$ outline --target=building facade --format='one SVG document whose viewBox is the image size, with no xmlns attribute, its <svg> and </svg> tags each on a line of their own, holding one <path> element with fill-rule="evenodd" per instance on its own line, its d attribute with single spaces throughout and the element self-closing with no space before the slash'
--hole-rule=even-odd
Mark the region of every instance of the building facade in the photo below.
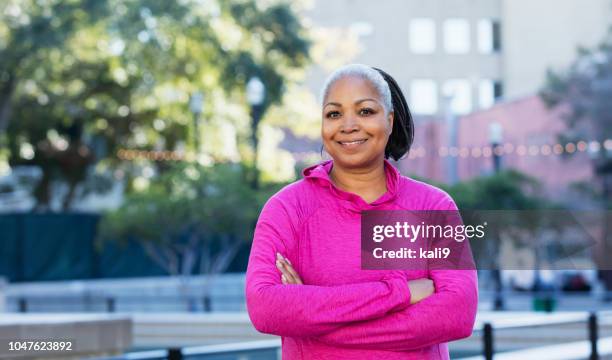
<svg viewBox="0 0 612 360">
<path fill-rule="evenodd" d="M 315 65 L 310 68 L 306 84 L 314 93 L 318 92 L 326 76 L 338 66 L 348 63 L 363 63 L 382 68 L 397 80 L 407 97 L 416 125 L 415 144 L 408 158 L 398 165 L 407 173 L 447 183 L 463 180 L 493 172 L 493 157 L 484 150 L 491 145 L 491 124 L 496 124 L 503 142 L 514 149 L 501 157 L 501 167 L 520 170 L 537 177 L 550 192 L 561 191 L 573 183 L 587 180 L 593 177 L 588 155 L 581 146 L 571 157 L 564 149 L 559 154 L 552 151 L 558 135 L 565 127 L 558 112 L 548 110 L 536 95 L 544 84 L 548 69 L 562 70 L 572 63 L 579 47 L 592 48 L 603 40 L 612 22 L 612 0 L 384 0 L 376 2 L 365 0 L 312 0 L 310 9 L 304 15 L 316 34 L 327 34 L 327 48 L 314 54 Z M 333 54 L 343 54 L 332 62 Z"/>
<path fill-rule="evenodd" d="M 463 181 L 479 176 L 491 174 L 496 170 L 515 169 L 536 179 L 544 186 L 543 192 L 560 199 L 570 185 L 593 180 L 592 153 L 601 148 L 612 147 L 609 143 L 603 144 L 590 141 L 586 139 L 573 143 L 560 142 L 557 135 L 564 132 L 566 127 L 563 117 L 564 111 L 563 106 L 550 110 L 536 94 L 511 101 L 499 103 L 488 109 L 474 112 L 468 115 L 456 118 L 456 140 L 454 146 L 449 146 L 449 127 L 447 121 L 430 121 L 417 127 L 415 145 L 408 158 L 398 164 L 404 173 L 414 174 L 440 182 Z"/>
<path fill-rule="evenodd" d="M 305 16 L 312 27 L 340 33 L 331 44 L 333 50 L 346 52 L 343 63 L 355 62 L 378 66 L 394 76 L 403 89 L 415 115 L 420 116 L 444 114 L 446 103 L 459 115 L 490 107 L 500 98 L 512 99 L 536 93 L 544 83 L 547 68 L 561 69 L 571 63 L 579 46 L 592 47 L 602 40 L 612 21 L 612 2 L 608 0 L 536 0 L 386 0 L 374 2 L 366 0 L 313 0 Z M 326 64 L 322 58 L 310 71 L 308 87 L 317 92 L 325 76 L 341 63 Z M 346 43 L 355 41 L 355 48 L 348 50 Z"/>
</svg>

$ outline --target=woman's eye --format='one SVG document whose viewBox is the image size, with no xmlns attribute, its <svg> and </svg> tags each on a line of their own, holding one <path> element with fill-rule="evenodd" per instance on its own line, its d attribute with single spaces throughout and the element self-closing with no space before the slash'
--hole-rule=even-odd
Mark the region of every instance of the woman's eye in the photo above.
<svg viewBox="0 0 612 360">
<path fill-rule="evenodd" d="M 339 117 L 340 113 L 337 111 L 331 111 L 330 113 L 329 111 L 326 115 L 327 118 L 335 118 Z"/>
<path fill-rule="evenodd" d="M 365 116 L 373 114 L 375 112 L 371 109 L 369 108 L 365 108 L 360 110 L 360 115 L 367 115 Z"/>
</svg>

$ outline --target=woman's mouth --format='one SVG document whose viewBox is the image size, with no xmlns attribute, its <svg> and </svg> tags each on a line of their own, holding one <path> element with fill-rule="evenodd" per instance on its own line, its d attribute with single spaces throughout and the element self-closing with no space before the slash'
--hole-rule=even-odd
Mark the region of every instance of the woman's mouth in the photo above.
<svg viewBox="0 0 612 360">
<path fill-rule="evenodd" d="M 358 140 L 346 141 L 338 141 L 338 143 L 342 146 L 346 148 L 354 148 L 359 146 L 367 141 L 367 139 L 356 139 Z"/>
</svg>

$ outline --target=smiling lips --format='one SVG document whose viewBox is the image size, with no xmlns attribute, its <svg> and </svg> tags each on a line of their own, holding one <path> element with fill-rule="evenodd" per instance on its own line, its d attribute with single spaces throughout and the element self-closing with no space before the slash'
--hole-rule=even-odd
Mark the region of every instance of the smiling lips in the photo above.
<svg viewBox="0 0 612 360">
<path fill-rule="evenodd" d="M 367 139 L 357 139 L 359 140 L 345 141 L 338 141 L 339 144 L 344 147 L 347 148 L 351 149 L 359 146 L 367 141 Z"/>
</svg>

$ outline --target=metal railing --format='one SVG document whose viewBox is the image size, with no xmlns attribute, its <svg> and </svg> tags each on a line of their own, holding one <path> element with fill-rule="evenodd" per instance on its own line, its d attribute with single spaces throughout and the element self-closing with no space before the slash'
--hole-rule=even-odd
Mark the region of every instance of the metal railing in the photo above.
<svg viewBox="0 0 612 360">
<path fill-rule="evenodd" d="M 599 319 L 604 316 L 612 316 L 612 311 L 601 311 L 599 312 L 582 313 L 558 314 L 557 318 L 546 319 L 544 322 L 543 319 L 521 319 L 517 320 L 509 319 L 505 321 L 498 321 L 496 325 L 494 322 L 484 322 L 481 328 L 474 329 L 477 331 L 482 331 L 482 341 L 483 355 L 485 360 L 493 360 L 495 353 L 495 339 L 494 330 L 528 328 L 526 327 L 569 324 L 585 323 L 587 330 L 587 336 L 590 346 L 589 360 L 599 360 L 600 356 L 598 348 L 599 332 Z"/>
<path fill-rule="evenodd" d="M 15 294 L 6 296 L 6 307 L 8 311 L 19 312 L 50 312 L 59 311 L 68 312 L 72 311 L 85 312 L 113 312 L 122 311 L 133 312 L 141 309 L 145 311 L 158 310 L 162 312 L 167 310 L 193 312 L 230 311 L 242 311 L 246 310 L 244 293 L 233 293 L 226 294 L 211 294 L 205 295 L 173 294 L 159 295 L 91 293 L 69 294 Z M 558 293 L 552 294 L 548 292 L 522 292 L 506 291 L 504 296 L 508 302 L 512 302 L 512 309 L 523 309 L 532 308 L 534 298 L 545 295 L 552 296 L 555 302 L 564 301 L 566 310 L 580 310 L 586 307 L 599 310 L 603 303 L 597 297 L 584 293 Z M 480 291 L 481 300 L 488 299 L 493 295 L 486 291 Z M 612 291 L 605 296 L 612 299 Z M 550 312 L 556 310 L 551 305 Z"/>
<path fill-rule="evenodd" d="M 161 311 L 211 312 L 215 310 L 215 303 L 222 310 L 232 310 L 237 311 L 244 310 L 245 300 L 243 296 L 163 296 L 111 295 L 62 296 L 58 295 L 7 297 L 6 304 L 8 310 L 23 313 L 40 311 L 51 312 L 57 311 L 66 312 L 74 311 L 83 312 L 105 312 L 112 313 L 120 311 L 127 311 L 132 312 L 140 308 L 147 310 L 153 309 Z"/>
</svg>

